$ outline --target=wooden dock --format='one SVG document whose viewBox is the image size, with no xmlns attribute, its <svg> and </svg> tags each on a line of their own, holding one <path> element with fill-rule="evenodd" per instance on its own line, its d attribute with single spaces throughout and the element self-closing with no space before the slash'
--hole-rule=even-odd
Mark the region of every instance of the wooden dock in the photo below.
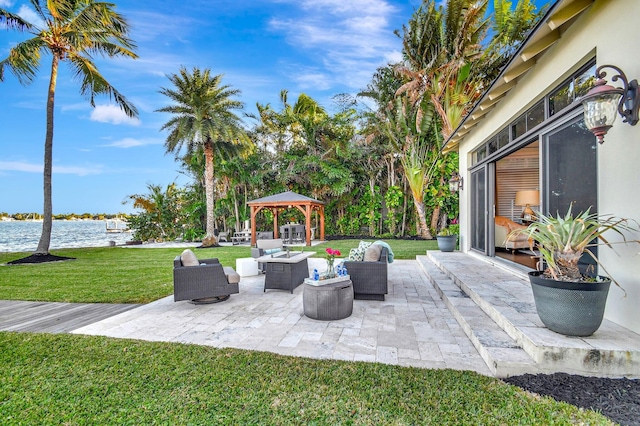
<svg viewBox="0 0 640 426">
<path fill-rule="evenodd" d="M 45 302 L 11 301 L 0 299 L 0 331 L 31 332 L 60 333 L 66 333 L 79 328 L 102 320 L 142 305 L 136 304 L 77 303 Z"/>
</svg>

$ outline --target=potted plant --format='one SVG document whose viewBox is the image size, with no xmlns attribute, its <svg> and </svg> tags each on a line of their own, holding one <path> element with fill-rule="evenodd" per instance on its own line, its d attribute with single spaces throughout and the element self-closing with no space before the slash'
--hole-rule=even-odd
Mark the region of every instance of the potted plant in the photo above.
<svg viewBox="0 0 640 426">
<path fill-rule="evenodd" d="M 439 249 L 443 252 L 451 252 L 455 250 L 457 243 L 458 234 L 453 232 L 451 228 L 455 225 L 451 225 L 440 230 L 440 231 L 436 237 Z"/>
<path fill-rule="evenodd" d="M 611 281 L 620 286 L 617 282 L 608 276 L 599 276 L 590 270 L 580 271 L 579 261 L 583 254 L 588 254 L 605 273 L 610 275 L 588 247 L 604 244 L 612 249 L 612 244 L 603 235 L 608 231 L 616 232 L 623 237 L 621 243 L 640 242 L 636 240 L 627 241 L 624 232 L 636 230 L 630 220 L 607 215 L 591 214 L 590 209 L 573 216 L 571 205 L 565 215 L 547 216 L 538 212 L 537 219 L 526 228 L 514 230 L 508 235 L 526 234 L 539 251 L 545 264 L 545 270 L 529 273 L 536 309 L 540 318 L 547 328 L 558 333 L 571 336 L 588 336 L 594 333 L 601 324 Z"/>
</svg>

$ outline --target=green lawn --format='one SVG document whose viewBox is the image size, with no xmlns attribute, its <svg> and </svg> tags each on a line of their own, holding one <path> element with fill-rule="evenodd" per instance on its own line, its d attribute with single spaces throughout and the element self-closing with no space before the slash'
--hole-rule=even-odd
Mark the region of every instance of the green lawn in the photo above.
<svg viewBox="0 0 640 426">
<path fill-rule="evenodd" d="M 501 381 L 465 371 L 418 369 L 371 363 L 318 360 L 282 356 L 270 353 L 156 342 L 147 342 L 86 336 L 0 332 L 0 423 L 4 425 L 31 424 L 35 425 L 188 424 L 357 425 L 562 425 L 579 424 L 600 425 L 613 424 L 601 415 L 544 397 L 536 397 Z"/>
<path fill-rule="evenodd" d="M 545 398 L 536 397 L 503 382 L 467 371 L 418 369 L 371 363 L 346 362 L 289 357 L 268 353 L 158 342 L 148 342 L 87 336 L 0 332 L 0 425 L 45 424 L 89 425 L 104 424 L 156 424 L 407 425 L 411 424 L 466 425 L 613 424 L 599 414 Z M 172 261 L 183 249 L 142 249 L 117 247 L 57 250 L 53 254 L 77 258 L 72 261 L 33 265 L 0 266 L 0 299 L 88 302 L 123 302 L 144 303 L 172 294 Z M 410 259 L 436 247 L 435 241 L 389 241 L 397 259 Z M 249 257 L 250 248 L 244 246 L 196 250 L 199 258 L 218 257 L 224 265 L 234 265 L 236 257 Z M 341 250 L 345 257 L 358 240 L 331 241 L 313 248 L 322 257 L 327 247 Z M 26 255 L 22 253 L 2 253 L 0 264 Z"/>
<path fill-rule="evenodd" d="M 172 269 L 174 257 L 180 254 L 183 249 L 177 248 L 143 248 L 105 247 L 93 248 L 54 250 L 52 254 L 76 258 L 71 261 L 35 264 L 0 266 L 0 300 L 12 300 L 101 303 L 147 303 L 169 295 L 173 293 Z M 246 246 L 225 246 L 211 249 L 193 249 L 199 258 L 208 258 L 217 257 L 223 265 L 234 266 L 237 257 L 250 257 L 250 248 Z M 415 241 L 393 240 L 388 242 L 391 246 L 397 259 L 414 259 L 417 254 L 425 254 L 427 249 L 435 249 L 438 244 L 434 241 Z M 317 251 L 316 257 L 324 257 L 326 247 L 341 249 L 344 258 L 348 255 L 349 249 L 357 246 L 360 240 L 339 240 L 304 249 Z M 29 253 L 0 253 L 0 265 L 25 256 Z"/>
</svg>

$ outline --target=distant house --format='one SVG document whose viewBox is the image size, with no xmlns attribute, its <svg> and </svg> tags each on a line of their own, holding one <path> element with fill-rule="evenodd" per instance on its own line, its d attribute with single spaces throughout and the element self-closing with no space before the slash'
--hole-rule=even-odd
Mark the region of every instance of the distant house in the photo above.
<svg viewBox="0 0 640 426">
<path fill-rule="evenodd" d="M 503 241 L 496 241 L 495 216 L 502 216 L 517 222 L 523 222 L 522 212 L 527 203 L 516 201 L 523 195 L 534 195 L 534 201 L 529 203 L 533 209 L 548 213 L 565 212 L 571 202 L 577 211 L 592 207 L 592 211 L 640 220 L 640 125 L 631 126 L 618 117 L 601 145 L 585 126 L 580 98 L 592 87 L 596 68 L 605 64 L 618 66 L 630 80 L 640 79 L 640 0 L 559 0 L 554 3 L 507 66 L 446 143 L 445 150 L 457 150 L 460 155 L 459 169 L 465 183 L 460 198 L 461 250 L 491 258 L 512 268 L 520 268 L 531 263 L 531 255 L 522 250 L 515 255 L 499 247 Z M 612 284 L 605 317 L 640 334 L 640 259 L 638 245 L 617 245 L 615 251 L 599 247 L 599 258 L 626 290 L 627 298 Z M 620 87 L 620 82 L 610 81 L 615 71 L 607 68 L 608 84 Z M 610 235 L 612 240 L 619 239 L 617 235 Z"/>
</svg>

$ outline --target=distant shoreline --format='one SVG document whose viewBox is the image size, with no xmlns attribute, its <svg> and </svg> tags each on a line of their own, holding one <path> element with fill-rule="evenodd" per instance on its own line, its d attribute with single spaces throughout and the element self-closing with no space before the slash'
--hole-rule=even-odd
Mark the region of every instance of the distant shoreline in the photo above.
<svg viewBox="0 0 640 426">
<path fill-rule="evenodd" d="M 115 219 L 88 219 L 70 220 L 58 219 L 53 221 L 50 249 L 53 250 L 71 248 L 98 247 L 105 247 L 110 246 L 112 241 L 117 245 L 123 245 L 128 241 L 132 240 L 133 236 L 132 232 L 108 232 L 107 223 Z M 36 250 L 42 231 L 42 221 L 32 220 L 0 220 L 0 252 L 27 252 Z"/>
<path fill-rule="evenodd" d="M 127 217 L 118 216 L 114 215 L 113 217 L 91 218 L 55 218 L 55 217 L 51 220 L 56 221 L 94 221 L 117 220 L 121 220 L 126 221 Z M 9 222 L 41 222 L 44 220 L 40 218 L 36 219 L 20 218 L 21 219 L 10 217 L 4 216 L 0 217 L 0 221 Z"/>
</svg>

